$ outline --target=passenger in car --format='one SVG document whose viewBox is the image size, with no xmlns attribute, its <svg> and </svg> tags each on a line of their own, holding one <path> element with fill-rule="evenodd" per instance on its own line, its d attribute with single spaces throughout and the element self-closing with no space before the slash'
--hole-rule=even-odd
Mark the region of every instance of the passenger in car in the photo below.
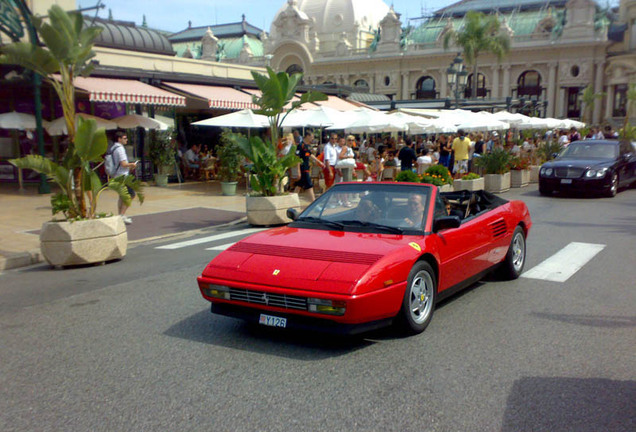
<svg viewBox="0 0 636 432">
<path fill-rule="evenodd" d="M 360 200 L 358 205 L 355 210 L 355 214 L 357 219 L 362 222 L 376 222 L 380 217 L 381 213 L 379 207 L 369 198 L 365 197 Z"/>
</svg>

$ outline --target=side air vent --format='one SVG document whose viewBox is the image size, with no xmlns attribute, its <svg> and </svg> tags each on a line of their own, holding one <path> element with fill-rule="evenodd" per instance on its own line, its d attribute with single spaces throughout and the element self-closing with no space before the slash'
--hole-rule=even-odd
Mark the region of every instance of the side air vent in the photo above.
<svg viewBox="0 0 636 432">
<path fill-rule="evenodd" d="M 505 220 L 501 219 L 495 222 L 494 222 L 489 225 L 491 228 L 493 233 L 493 237 L 496 238 L 503 236 L 506 232 L 506 225 Z"/>
<path fill-rule="evenodd" d="M 236 243 L 228 250 L 236 252 L 250 253 L 254 254 L 274 256 L 307 259 L 344 263 L 361 264 L 371 265 L 381 259 L 383 255 L 364 253 L 356 253 L 344 252 L 306 248 L 267 245 L 245 242 Z"/>
</svg>

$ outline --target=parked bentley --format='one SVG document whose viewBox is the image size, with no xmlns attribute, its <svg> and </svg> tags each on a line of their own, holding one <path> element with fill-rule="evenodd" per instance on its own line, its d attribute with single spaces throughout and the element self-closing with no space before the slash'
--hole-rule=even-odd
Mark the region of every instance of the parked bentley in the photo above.
<svg viewBox="0 0 636 432">
<path fill-rule="evenodd" d="M 555 159 L 542 165 L 539 174 L 539 190 L 542 195 L 552 195 L 554 191 L 563 192 L 573 191 L 594 194 L 603 194 L 610 197 L 614 197 L 620 189 L 636 183 L 636 153 L 630 141 L 604 140 L 583 140 L 573 142 Z"/>
<path fill-rule="evenodd" d="M 197 279 L 202 296 L 211 303 L 213 313 L 246 319 L 267 326 L 325 329 L 352 334 L 395 323 L 411 334 L 422 332 L 431 320 L 436 302 L 472 284 L 494 269 L 510 280 L 516 278 L 522 273 L 526 256 L 526 238 L 532 224 L 528 209 L 523 201 L 509 201 L 483 191 L 442 193 L 435 186 L 411 183 L 352 182 L 336 184 L 299 214 L 291 209 L 288 213 L 293 222 L 288 225 L 257 233 L 238 242 L 214 258 Z"/>
</svg>

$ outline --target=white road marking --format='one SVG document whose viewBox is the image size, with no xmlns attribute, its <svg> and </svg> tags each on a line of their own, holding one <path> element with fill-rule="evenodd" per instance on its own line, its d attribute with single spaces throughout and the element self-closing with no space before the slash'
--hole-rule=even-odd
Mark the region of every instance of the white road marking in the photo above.
<svg viewBox="0 0 636 432">
<path fill-rule="evenodd" d="M 223 251 L 236 244 L 234 241 L 233 243 L 229 243 L 216 246 L 209 248 L 204 249 L 206 250 L 212 250 L 219 251 Z"/>
<path fill-rule="evenodd" d="M 233 231 L 215 235 L 171 244 L 156 247 L 156 249 L 162 249 L 171 250 L 206 243 L 212 242 L 223 239 L 233 237 L 249 234 L 260 231 L 265 230 L 262 228 L 251 228 L 237 231 Z"/>
<path fill-rule="evenodd" d="M 564 282 L 568 279 L 580 269 L 595 256 L 604 249 L 606 245 L 572 242 L 555 254 L 541 263 L 521 275 L 521 277 L 559 282 Z"/>
</svg>

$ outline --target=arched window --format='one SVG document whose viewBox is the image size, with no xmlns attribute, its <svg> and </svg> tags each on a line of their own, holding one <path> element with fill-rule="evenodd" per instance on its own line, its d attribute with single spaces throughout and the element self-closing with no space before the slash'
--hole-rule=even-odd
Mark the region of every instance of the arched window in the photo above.
<svg viewBox="0 0 636 432">
<path fill-rule="evenodd" d="M 369 88 L 369 86 L 366 80 L 362 79 L 360 79 L 354 82 L 354 87 L 359 88 Z"/>
<path fill-rule="evenodd" d="M 290 75 L 294 74 L 295 73 L 302 73 L 304 72 L 302 67 L 297 64 L 292 64 L 286 69 L 286 73 Z"/>
<path fill-rule="evenodd" d="M 542 90 L 541 83 L 541 76 L 537 71 L 533 70 L 523 72 L 518 78 L 517 95 L 519 97 L 530 96 L 530 97 L 534 96 L 538 98 L 541 94 Z"/>
<path fill-rule="evenodd" d="M 435 81 L 432 77 L 428 76 L 424 76 L 419 79 L 416 84 L 416 99 L 436 99 Z"/>
<path fill-rule="evenodd" d="M 485 77 L 482 73 L 478 73 L 477 84 L 477 90 L 476 97 L 485 98 L 487 95 L 486 85 L 486 81 Z M 468 75 L 466 88 L 464 94 L 464 98 L 472 98 L 473 77 L 472 73 Z"/>
</svg>

